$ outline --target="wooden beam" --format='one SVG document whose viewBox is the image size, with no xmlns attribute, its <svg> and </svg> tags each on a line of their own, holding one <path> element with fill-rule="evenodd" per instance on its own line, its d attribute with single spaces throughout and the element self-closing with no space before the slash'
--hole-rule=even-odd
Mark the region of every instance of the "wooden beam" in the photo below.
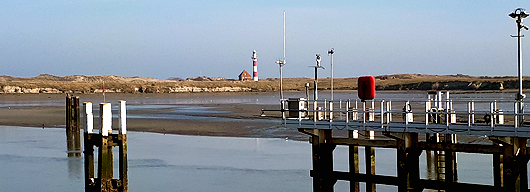
<svg viewBox="0 0 530 192">
<path fill-rule="evenodd" d="M 443 190 L 460 191 L 464 190 L 477 191 L 503 191 L 503 188 L 495 186 L 479 184 L 463 183 L 447 183 L 443 181 L 435 180 L 421 179 L 417 181 L 417 185 L 421 188 L 428 189 Z M 400 184 L 400 180 L 396 176 L 374 175 L 370 175 L 358 173 L 354 173 L 335 171 L 332 174 L 333 177 L 339 180 L 345 180 L 361 182 L 371 182 L 379 184 L 390 185 L 396 186 Z M 313 175 L 313 171 L 310 171 L 310 174 Z"/>
<path fill-rule="evenodd" d="M 448 151 L 446 150 L 457 152 L 479 153 L 491 154 L 496 153 L 502 153 L 503 151 L 503 147 L 499 147 L 491 145 L 471 144 L 463 144 L 437 143 L 419 142 L 418 144 L 418 148 L 423 150 L 427 150 Z"/>
<path fill-rule="evenodd" d="M 360 139 L 340 138 L 333 138 L 331 142 L 337 145 L 347 145 L 366 146 L 374 147 L 389 148 L 394 148 L 397 146 L 397 142 L 394 140 L 370 140 Z"/>
</svg>

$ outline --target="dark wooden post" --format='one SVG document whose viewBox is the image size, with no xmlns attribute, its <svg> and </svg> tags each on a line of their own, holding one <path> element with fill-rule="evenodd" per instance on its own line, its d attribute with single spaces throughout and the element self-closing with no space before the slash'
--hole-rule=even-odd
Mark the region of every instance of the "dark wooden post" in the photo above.
<svg viewBox="0 0 530 192">
<path fill-rule="evenodd" d="M 331 143 L 332 134 L 332 130 L 315 130 L 319 132 L 312 137 L 313 147 L 312 145 L 313 153 L 313 187 L 315 192 L 319 192 L 323 191 L 328 192 L 334 191 L 334 184 L 336 183 L 337 179 L 333 177 L 333 151 L 335 147 L 335 144 Z"/>
<path fill-rule="evenodd" d="M 67 145 L 68 157 L 81 157 L 81 149 L 80 126 L 80 114 L 79 101 L 79 97 L 73 97 L 67 94 L 66 99 L 66 127 Z"/>
<path fill-rule="evenodd" d="M 401 137 L 396 137 L 397 145 L 397 175 L 399 180 L 398 191 L 408 192 L 409 191 L 421 191 L 424 189 L 418 185 L 418 181 L 420 180 L 419 167 L 419 155 L 421 154 L 421 150 L 417 149 L 418 141 L 418 133 L 400 133 Z"/>
<path fill-rule="evenodd" d="M 503 174 L 501 183 L 506 190 L 509 191 L 515 191 L 515 182 L 514 175 L 513 177 L 515 171 L 514 160 L 514 152 L 513 147 L 509 146 L 511 147 L 504 147 L 503 154 L 503 159 L 502 174 Z"/>
<path fill-rule="evenodd" d="M 359 173 L 359 163 L 358 146 L 353 145 L 349 145 L 348 147 L 349 151 L 349 172 L 352 173 Z M 351 181 L 350 179 L 350 192 L 360 192 L 360 189 L 359 182 Z M 358 138 L 354 136 L 354 131 L 349 130 L 348 133 L 350 139 L 356 139 Z"/>
<path fill-rule="evenodd" d="M 445 181 L 450 183 L 459 181 L 458 180 L 457 172 L 457 168 L 456 153 L 453 151 L 446 151 L 444 152 L 445 158 Z M 449 134 L 445 134 L 447 135 L 444 135 L 444 142 L 453 144 L 456 143 L 456 139 L 457 138 L 453 139 L 453 135 Z"/>
</svg>

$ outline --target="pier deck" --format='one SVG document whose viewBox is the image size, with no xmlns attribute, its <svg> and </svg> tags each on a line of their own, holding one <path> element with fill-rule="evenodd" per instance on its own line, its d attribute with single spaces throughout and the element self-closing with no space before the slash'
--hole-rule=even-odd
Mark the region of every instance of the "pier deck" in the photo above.
<svg viewBox="0 0 530 192">
<path fill-rule="evenodd" d="M 530 124 L 524 121 L 530 114 L 519 110 L 525 105 L 522 101 L 482 100 L 451 100 L 447 93 L 447 99 L 442 99 L 440 91 L 434 99 L 407 101 L 371 101 L 367 102 L 351 101 L 330 101 L 322 100 L 312 101 L 305 98 L 290 99 L 281 101 L 282 124 L 286 127 L 296 129 L 300 132 L 311 136 L 313 156 L 313 168 L 310 172 L 313 182 L 314 191 L 333 191 L 337 180 L 350 181 L 350 191 L 360 191 L 359 182 L 366 182 L 366 191 L 376 191 L 376 184 L 394 185 L 398 187 L 398 191 L 420 191 L 427 189 L 454 191 L 471 190 L 494 191 L 528 191 L 527 164 L 530 157 L 527 153 L 527 140 L 530 136 Z M 489 185 L 458 182 L 457 152 L 492 154 L 494 185 Z M 395 148 L 397 155 L 397 176 L 385 176 L 375 174 L 375 147 Z M 349 145 L 350 172 L 333 171 L 333 151 L 337 145 Z M 427 163 L 434 166 L 436 178 L 419 179 L 419 157 L 424 150 L 427 154 Z M 481 144 L 459 143 L 457 139 L 458 135 L 486 136 L 493 144 Z M 365 146 L 365 174 L 359 173 L 359 163 L 358 146 Z M 334 137 L 333 130 L 348 130 L 348 138 Z M 425 134 L 425 141 L 419 141 L 419 134 Z M 374 138 L 375 133 L 384 137 Z M 397 105 L 399 110 L 392 110 Z"/>
</svg>

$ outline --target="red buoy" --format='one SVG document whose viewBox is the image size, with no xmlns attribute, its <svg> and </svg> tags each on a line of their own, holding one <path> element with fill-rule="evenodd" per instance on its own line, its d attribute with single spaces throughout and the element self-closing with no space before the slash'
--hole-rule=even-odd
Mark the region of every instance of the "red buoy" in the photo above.
<svg viewBox="0 0 530 192">
<path fill-rule="evenodd" d="M 376 94 L 375 89 L 375 78 L 372 76 L 363 76 L 358 78 L 358 97 L 362 100 L 370 100 L 374 99 Z"/>
</svg>

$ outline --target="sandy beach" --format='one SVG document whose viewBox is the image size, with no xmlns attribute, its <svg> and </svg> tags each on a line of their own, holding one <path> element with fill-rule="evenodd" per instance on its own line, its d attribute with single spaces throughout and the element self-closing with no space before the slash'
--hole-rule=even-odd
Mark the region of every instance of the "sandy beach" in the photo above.
<svg viewBox="0 0 530 192">
<path fill-rule="evenodd" d="M 279 109 L 278 105 L 268 105 L 233 103 L 199 103 L 181 104 L 163 103 L 174 98 L 178 98 L 180 102 L 190 100 L 197 100 L 201 98 L 210 98 L 221 97 L 225 98 L 238 97 L 247 95 L 252 96 L 260 93 L 193 93 L 171 94 L 106 94 L 106 102 L 117 104 L 117 100 L 126 100 L 128 109 L 128 130 L 132 131 L 187 135 L 212 136 L 245 137 L 289 138 L 300 140 L 305 140 L 309 137 L 294 130 L 288 130 L 282 127 L 279 120 L 280 112 L 268 112 L 266 117 L 261 117 L 261 109 Z M 61 94 L 0 94 L 0 125 L 21 126 L 52 128 L 65 128 L 65 95 Z M 197 107 L 208 110 L 203 112 L 186 114 L 187 118 L 182 119 L 162 118 L 156 118 L 158 116 L 171 115 L 175 110 L 172 106 L 178 107 L 185 106 Z M 95 110 L 98 106 L 95 104 L 103 101 L 102 95 L 98 94 L 79 94 L 81 103 L 91 101 Z M 153 105 L 172 105 L 168 107 L 142 108 L 142 106 Z M 114 117 L 113 124 L 115 128 L 118 124 L 118 119 Z M 97 116 L 95 119 L 95 128 L 98 124 Z M 155 118 L 143 118 L 151 116 Z M 141 106 L 136 108 L 132 106 Z"/>
</svg>

